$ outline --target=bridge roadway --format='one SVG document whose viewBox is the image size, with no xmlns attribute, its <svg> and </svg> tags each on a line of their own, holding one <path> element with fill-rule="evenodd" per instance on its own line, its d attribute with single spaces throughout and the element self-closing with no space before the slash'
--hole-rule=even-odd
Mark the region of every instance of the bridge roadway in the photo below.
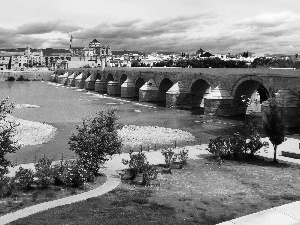
<svg viewBox="0 0 300 225">
<path fill-rule="evenodd" d="M 185 108 L 192 108 L 203 107 L 205 115 L 236 115 L 245 113 L 247 107 L 240 96 L 244 95 L 249 99 L 256 91 L 259 93 L 261 102 L 267 100 L 269 95 L 269 89 L 273 88 L 277 95 L 279 103 L 284 104 L 285 108 L 289 107 L 292 114 L 298 113 L 299 98 L 296 94 L 300 89 L 300 70 L 289 69 L 251 68 L 247 69 L 241 68 L 178 68 L 122 67 L 107 67 L 103 68 L 81 68 L 59 69 L 51 76 L 51 80 L 58 83 L 77 87 L 126 98 L 139 98 L 139 101 L 160 102 L 165 102 L 166 107 Z"/>
</svg>

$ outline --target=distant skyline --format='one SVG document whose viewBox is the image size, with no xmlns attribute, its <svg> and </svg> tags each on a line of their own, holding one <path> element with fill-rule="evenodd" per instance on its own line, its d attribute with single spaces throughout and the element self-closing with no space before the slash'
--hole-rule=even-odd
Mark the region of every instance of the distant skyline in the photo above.
<svg viewBox="0 0 300 225">
<path fill-rule="evenodd" d="M 168 0 L 112 0 L 108 1 L 100 0 L 18 0 L 0 0 L 0 48 L 15 48 L 28 46 L 32 48 L 68 48 L 71 33 L 73 37 L 73 47 L 83 47 L 95 38 L 104 45 L 110 44 L 113 50 L 121 50 L 154 51 L 195 52 L 200 48 L 215 53 L 237 53 L 247 51 L 257 53 L 264 53 L 268 54 L 279 53 L 291 54 L 300 53 L 300 0 L 294 0 Z"/>
</svg>

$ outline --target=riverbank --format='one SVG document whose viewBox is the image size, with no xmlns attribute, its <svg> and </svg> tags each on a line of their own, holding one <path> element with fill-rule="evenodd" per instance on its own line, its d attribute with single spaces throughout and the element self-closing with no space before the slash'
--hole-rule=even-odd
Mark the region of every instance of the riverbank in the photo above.
<svg viewBox="0 0 300 225">
<path fill-rule="evenodd" d="M 53 73 L 53 71 L 49 71 L 35 70 L 31 71 L 31 70 L 29 71 L 0 71 L 0 81 L 4 81 L 9 77 L 13 77 L 16 79 L 21 76 L 22 76 L 26 79 L 40 81 L 40 80 L 49 81 L 51 76 Z"/>
<path fill-rule="evenodd" d="M 15 122 L 17 125 L 15 135 L 13 136 L 13 140 L 18 142 L 18 143 L 21 147 L 29 145 L 35 145 L 42 144 L 47 142 L 54 137 L 57 131 L 57 128 L 56 128 L 51 125 L 50 125 L 43 123 L 30 121 L 17 118 L 10 115 L 7 115 L 7 120 L 11 122 Z"/>
</svg>

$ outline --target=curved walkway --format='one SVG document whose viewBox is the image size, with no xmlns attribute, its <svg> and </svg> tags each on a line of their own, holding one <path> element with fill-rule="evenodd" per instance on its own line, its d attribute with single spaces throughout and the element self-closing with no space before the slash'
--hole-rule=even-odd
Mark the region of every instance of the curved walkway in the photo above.
<svg viewBox="0 0 300 225">
<path fill-rule="evenodd" d="M 89 198 L 96 197 L 100 196 L 114 189 L 119 185 L 121 181 L 117 172 L 127 167 L 122 163 L 122 159 L 129 159 L 129 153 L 123 153 L 118 155 L 114 155 L 111 159 L 106 162 L 105 165 L 104 170 L 100 170 L 107 176 L 107 181 L 101 186 L 95 189 L 76 195 L 71 196 L 64 198 L 35 205 L 4 215 L 0 217 L 0 224 L 6 224 L 21 218 L 23 218 L 33 214 L 53 208 L 85 200 Z M 149 152 L 144 152 L 150 164 L 160 164 L 164 163 L 164 158 L 160 151 L 151 151 Z M 196 159 L 200 156 L 209 154 L 204 150 L 204 146 L 193 146 L 185 148 L 189 150 L 189 159 Z M 17 167 L 11 169 L 9 176 L 13 176 L 17 169 Z M 32 168 L 35 166 L 32 164 L 21 165 L 24 168 Z"/>
<path fill-rule="evenodd" d="M 52 201 L 42 203 L 25 208 L 5 215 L 0 217 L 0 224 L 6 224 L 21 218 L 23 218 L 36 213 L 56 207 L 65 205 L 77 202 L 102 195 L 114 189 L 120 184 L 120 180 L 118 175 L 115 170 L 114 170 L 107 169 L 102 172 L 107 176 L 107 181 L 101 186 L 97 188 L 80 194 L 59 199 Z"/>
</svg>

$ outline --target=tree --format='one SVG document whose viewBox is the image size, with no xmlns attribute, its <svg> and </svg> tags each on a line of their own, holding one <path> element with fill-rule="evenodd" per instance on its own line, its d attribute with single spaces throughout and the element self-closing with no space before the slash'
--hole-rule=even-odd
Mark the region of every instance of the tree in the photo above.
<svg viewBox="0 0 300 225">
<path fill-rule="evenodd" d="M 6 119 L 7 115 L 11 113 L 13 108 L 14 108 L 14 104 L 8 102 L 8 97 L 0 102 L 0 179 L 2 179 L 5 174 L 8 173 L 8 167 L 11 166 L 11 162 L 4 158 L 7 153 L 15 153 L 20 147 L 17 142 L 18 141 L 11 140 L 14 135 L 16 130 L 17 124 L 14 122 Z"/>
<path fill-rule="evenodd" d="M 115 114 L 115 109 L 108 109 L 106 112 L 102 111 L 98 112 L 97 116 L 89 119 L 83 119 L 83 123 L 82 126 L 76 126 L 78 133 L 71 136 L 69 142 L 70 150 L 74 151 L 78 155 L 83 166 L 91 172 L 96 175 L 100 167 L 104 162 L 108 160 L 108 156 L 112 156 L 112 155 L 120 152 L 121 144 L 121 140 L 118 136 L 117 131 L 117 124 L 116 122 L 117 118 Z"/>
<path fill-rule="evenodd" d="M 267 136 L 268 136 L 274 148 L 274 155 L 273 162 L 277 162 L 276 155 L 277 150 L 277 146 L 284 142 L 285 136 L 285 128 L 283 122 L 283 114 L 279 115 L 279 113 L 275 95 L 273 91 L 270 91 L 269 105 L 270 111 L 266 115 L 267 121 L 263 123 L 265 124 L 263 126 Z"/>
</svg>

